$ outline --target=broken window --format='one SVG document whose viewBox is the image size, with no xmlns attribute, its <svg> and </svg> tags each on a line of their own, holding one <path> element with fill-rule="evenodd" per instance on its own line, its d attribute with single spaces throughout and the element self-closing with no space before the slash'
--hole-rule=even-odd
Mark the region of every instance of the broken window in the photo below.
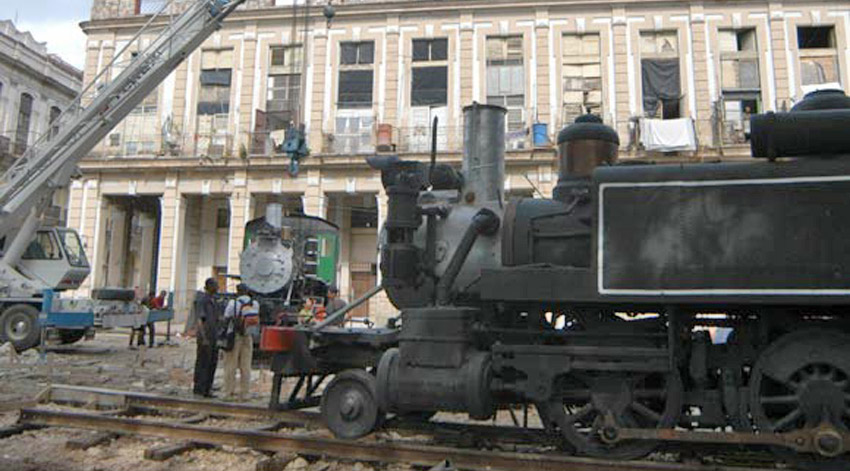
<svg viewBox="0 0 850 471">
<path fill-rule="evenodd" d="M 340 61 L 341 67 L 339 75 L 338 102 L 338 108 L 358 108 L 371 107 L 373 103 L 372 99 L 373 91 L 373 71 L 372 67 L 374 56 L 374 42 L 370 41 L 354 42 L 340 43 Z"/>
<path fill-rule="evenodd" d="M 427 61 L 444 61 L 448 59 L 448 40 L 445 38 L 437 38 L 433 39 L 417 39 L 412 41 L 413 49 L 413 54 L 412 58 L 414 62 Z"/>
<path fill-rule="evenodd" d="M 299 118 L 301 94 L 302 53 L 303 49 L 299 44 L 294 46 L 275 46 L 270 49 L 270 62 L 267 91 L 266 114 L 268 131 L 283 131 Z M 275 140 L 282 140 L 282 135 Z"/>
<path fill-rule="evenodd" d="M 682 97 L 679 58 L 678 38 L 676 31 L 650 31 L 641 33 L 641 66 L 643 105 L 644 113 L 649 118 L 674 119 L 681 117 L 680 102 Z"/>
<path fill-rule="evenodd" d="M 720 54 L 722 98 L 720 111 L 722 119 L 721 124 L 722 139 L 725 144 L 740 144 L 749 141 L 749 120 L 751 115 L 759 112 L 761 95 L 760 86 L 759 63 L 756 33 L 755 29 L 742 29 L 738 30 L 722 30 L 718 32 Z"/>
<path fill-rule="evenodd" d="M 229 147 L 228 124 L 229 120 L 233 53 L 232 49 L 203 51 L 197 111 L 197 139 L 198 147 L 197 151 L 200 155 L 223 156 Z"/>
<path fill-rule="evenodd" d="M 502 106 L 508 109 L 506 120 L 506 137 L 509 149 L 518 149 L 524 146 L 526 131 L 524 110 L 525 106 L 524 84 L 525 86 L 523 48 L 523 36 L 511 36 L 509 37 L 487 37 L 487 103 Z"/>
<path fill-rule="evenodd" d="M 819 26 L 817 27 L 798 27 L 797 31 L 801 76 L 801 82 L 805 92 L 826 86 L 840 88 L 839 65 L 834 30 L 833 26 Z"/>
<path fill-rule="evenodd" d="M 20 98 L 15 138 L 14 153 L 17 155 L 21 155 L 27 150 L 31 123 L 31 118 L 33 107 L 33 97 L 27 93 L 23 93 Z"/>
<path fill-rule="evenodd" d="M 572 123 L 576 117 L 582 114 L 591 113 L 602 115 L 602 84 L 600 38 L 599 34 L 593 34 L 568 34 L 563 37 L 563 111 L 562 119 L 564 124 Z"/>
</svg>

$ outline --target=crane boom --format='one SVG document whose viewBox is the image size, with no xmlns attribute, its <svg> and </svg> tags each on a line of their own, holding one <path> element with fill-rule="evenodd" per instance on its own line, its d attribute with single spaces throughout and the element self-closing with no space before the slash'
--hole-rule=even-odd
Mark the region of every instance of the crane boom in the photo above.
<svg viewBox="0 0 850 471">
<path fill-rule="evenodd" d="M 0 290 L 8 292 L 10 283 L 29 292 L 38 286 L 17 270 L 16 266 L 38 227 L 42 215 L 56 188 L 67 187 L 76 170 L 76 165 L 124 118 L 150 93 L 194 50 L 201 45 L 244 0 L 196 0 L 181 14 L 173 18 L 144 51 L 140 52 L 118 76 L 109 82 L 99 81 L 121 56 L 120 51 L 111 64 L 102 71 L 52 125 L 52 129 L 29 147 L 0 180 L 0 235 L 4 240 L 3 257 L 0 261 Z M 174 4 L 173 0 L 163 7 L 159 14 L 153 16 L 135 38 L 159 26 L 158 22 Z"/>
</svg>

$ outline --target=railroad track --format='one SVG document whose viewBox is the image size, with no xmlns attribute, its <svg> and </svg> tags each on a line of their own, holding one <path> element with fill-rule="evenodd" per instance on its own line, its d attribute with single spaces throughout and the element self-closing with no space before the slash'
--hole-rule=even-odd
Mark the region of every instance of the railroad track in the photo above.
<svg viewBox="0 0 850 471">
<path fill-rule="evenodd" d="M 456 468 L 468 470 L 513 471 L 523 468 L 544 471 L 769 471 L 764 468 L 730 467 L 648 461 L 633 462 L 611 461 L 574 457 L 548 453 L 523 453 L 461 448 L 402 441 L 341 440 L 315 434 L 293 433 L 287 428 L 320 427 L 319 414 L 303 411 L 274 411 L 254 406 L 177 398 L 150 394 L 94 388 L 54 385 L 44 391 L 38 398 L 39 406 L 22 408 L 17 426 L 26 429 L 45 427 L 68 427 L 98 432 L 75 445 L 82 448 L 97 445 L 119 435 L 136 435 L 174 440 L 174 445 L 149 450 L 151 459 L 165 458 L 192 448 L 224 445 L 248 448 L 269 453 L 290 454 L 331 459 L 386 463 L 405 463 L 427 467 L 449 459 Z M 389 423 L 394 431 L 434 434 L 448 433 L 467 428 L 457 424 L 432 423 L 407 427 L 403 422 Z M 267 422 L 259 427 L 241 429 L 205 425 L 203 421 L 211 417 Z M 508 438 L 533 440 L 527 429 L 514 429 L 502 427 L 476 426 L 477 433 L 496 435 L 506 429 Z M 175 416 L 166 421 L 124 416 L 134 414 Z M 44 404 L 72 406 L 84 409 L 58 410 Z"/>
</svg>

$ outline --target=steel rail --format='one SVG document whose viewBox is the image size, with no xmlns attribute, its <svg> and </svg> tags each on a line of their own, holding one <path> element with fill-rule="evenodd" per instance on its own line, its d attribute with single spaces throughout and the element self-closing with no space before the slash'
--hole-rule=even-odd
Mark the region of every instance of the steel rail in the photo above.
<svg viewBox="0 0 850 471">
<path fill-rule="evenodd" d="M 36 409 L 22 409 L 20 415 L 19 423 L 29 425 L 67 427 L 127 434 L 135 434 L 176 440 L 242 447 L 263 451 L 318 456 L 324 458 L 386 463 L 391 462 L 430 466 L 449 458 L 457 469 L 476 471 L 513 471 L 524 468 L 545 471 L 704 471 L 768 471 L 765 469 L 709 466 L 658 462 L 625 462 L 540 454 L 528 454 L 451 448 L 439 446 L 399 443 L 377 443 L 365 441 L 352 441 L 249 430 L 233 430 L 175 423 L 167 423 L 86 413 Z"/>
<path fill-rule="evenodd" d="M 199 413 L 237 418 L 253 418 L 272 419 L 283 423 L 290 427 L 325 427 L 318 412 L 287 410 L 275 410 L 249 405 L 157 395 L 149 393 L 125 391 L 73 385 L 50 385 L 39 397 L 40 403 L 75 404 L 84 405 L 90 408 L 123 407 L 143 412 L 166 410 Z M 519 427 L 428 421 L 412 421 L 396 417 L 385 422 L 383 429 L 402 433 L 427 434 L 435 435 L 435 438 L 455 438 L 464 435 L 478 439 L 495 439 L 508 443 L 535 443 L 543 445 L 553 441 L 542 429 L 531 429 Z"/>
</svg>

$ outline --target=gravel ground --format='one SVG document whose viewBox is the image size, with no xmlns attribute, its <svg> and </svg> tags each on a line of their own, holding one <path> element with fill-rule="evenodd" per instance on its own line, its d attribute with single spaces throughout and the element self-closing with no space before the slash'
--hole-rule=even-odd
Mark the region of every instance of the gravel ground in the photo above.
<svg viewBox="0 0 850 471">
<path fill-rule="evenodd" d="M 42 360 L 36 350 L 27 351 L 15 358 L 4 348 L 0 346 L 0 428 L 15 423 L 18 415 L 17 410 L 51 383 L 71 384 L 190 397 L 195 345 L 193 340 L 172 337 L 172 344 L 134 350 L 127 348 L 128 334 L 121 332 L 98 333 L 94 340 L 82 342 L 60 351 L 49 351 Z M 264 454 L 241 448 L 198 449 L 159 463 L 144 459 L 144 451 L 149 447 L 171 443 L 164 440 L 134 437 L 122 437 L 84 451 L 65 449 L 67 439 L 89 435 L 93 432 L 68 429 L 53 428 L 28 432 L 0 440 L 0 471 L 157 471 L 177 470 L 196 471 L 253 471 Z M 287 465 L 286 470 L 323 471 L 351 470 L 368 471 L 374 469 L 367 464 L 321 461 L 311 462 L 298 458 Z M 264 371 L 253 371 L 251 404 L 266 405 L 271 387 L 271 375 Z M 410 470 L 405 466 L 391 466 L 382 469 L 393 471 Z M 233 426 L 232 420 L 216 420 L 220 426 Z M 215 384 L 221 385 L 221 366 Z M 245 422 L 246 427 L 259 425 Z"/>
</svg>

